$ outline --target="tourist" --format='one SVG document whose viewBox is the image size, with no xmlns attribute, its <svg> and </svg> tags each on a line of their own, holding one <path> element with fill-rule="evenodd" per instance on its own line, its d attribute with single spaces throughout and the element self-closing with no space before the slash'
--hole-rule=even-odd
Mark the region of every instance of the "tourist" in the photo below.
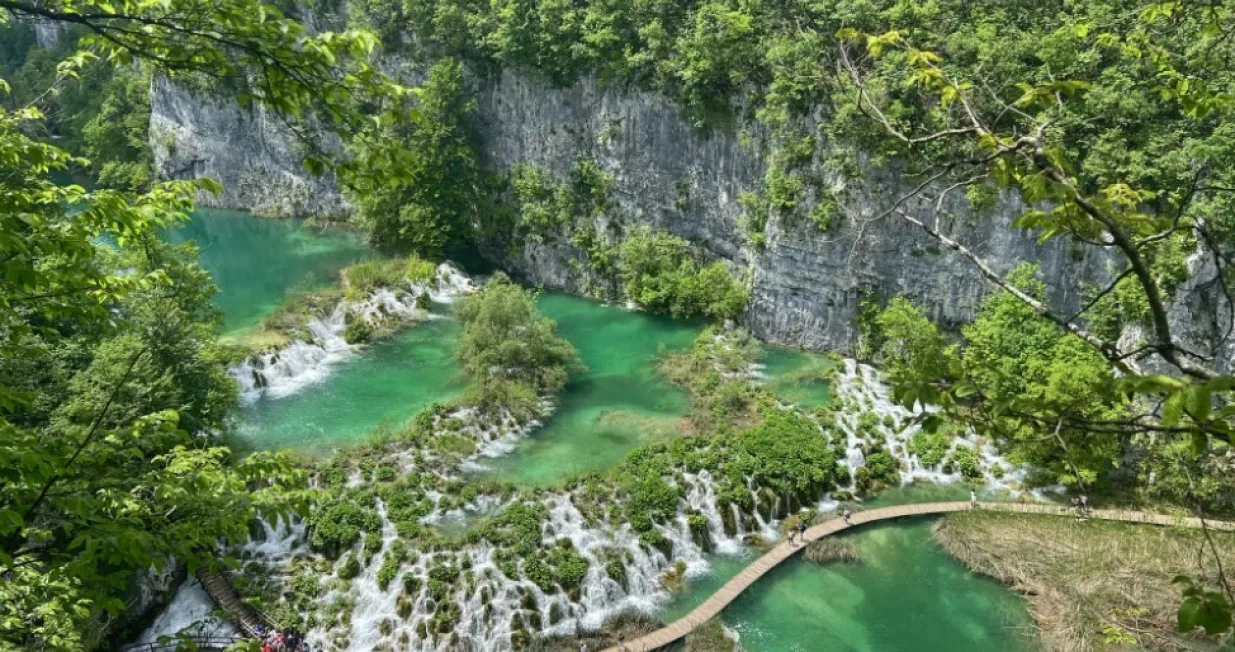
<svg viewBox="0 0 1235 652">
<path fill-rule="evenodd" d="M 852 514 L 850 509 L 846 507 L 842 512 L 842 518 L 846 525 L 851 525 L 850 519 Z"/>
<path fill-rule="evenodd" d="M 788 533 L 788 542 L 791 546 L 795 545 L 794 541 L 796 534 L 796 529 L 791 527 Z"/>
<path fill-rule="evenodd" d="M 1084 515 L 1088 515 L 1089 511 L 1089 508 L 1086 494 L 1082 493 L 1079 498 L 1080 511 Z"/>
<path fill-rule="evenodd" d="M 977 490 L 971 489 L 970 500 L 971 508 L 976 509 L 978 506 L 978 501 L 976 491 Z"/>
<path fill-rule="evenodd" d="M 579 647 L 580 652 L 588 652 L 588 647 L 585 641 L 580 643 L 580 649 Z"/>
<path fill-rule="evenodd" d="M 799 521 L 798 530 L 798 541 L 799 545 L 806 543 L 804 537 L 807 527 L 804 521 Z"/>
<path fill-rule="evenodd" d="M 624 635 L 619 633 L 618 638 L 618 648 L 619 652 L 627 652 L 627 648 L 624 641 Z"/>
</svg>

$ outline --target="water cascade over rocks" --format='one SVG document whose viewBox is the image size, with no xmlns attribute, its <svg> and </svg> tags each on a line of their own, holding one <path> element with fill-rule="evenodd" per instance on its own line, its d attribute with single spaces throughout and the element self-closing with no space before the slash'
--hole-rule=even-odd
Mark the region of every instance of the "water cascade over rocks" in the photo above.
<svg viewBox="0 0 1235 652">
<path fill-rule="evenodd" d="M 277 398 L 288 396 L 309 385 L 321 381 L 329 375 L 332 367 L 354 355 L 355 347 L 347 342 L 344 337 L 349 313 L 352 319 L 362 319 L 373 328 L 430 319 L 434 316 L 424 305 L 421 296 L 427 296 L 431 303 L 449 304 L 461 296 L 475 291 L 475 285 L 470 277 L 449 263 L 443 263 L 437 267 L 434 279 L 426 283 L 409 283 L 397 288 L 379 288 L 360 301 L 340 300 L 329 313 L 310 317 L 306 326 L 309 338 L 296 340 L 278 349 L 251 356 L 229 369 L 229 374 L 239 383 L 242 401 L 252 402 L 264 397 Z"/>
<path fill-rule="evenodd" d="M 315 650 L 521 650 L 534 636 L 596 629 L 613 615 L 630 609 L 651 614 L 671 600 L 671 587 L 710 571 L 710 554 L 745 555 L 752 534 L 766 541 L 777 540 L 782 520 L 803 508 L 831 509 L 836 506 L 831 493 L 809 496 L 779 495 L 747 478 L 748 503 L 731 488 L 719 492 L 722 480 L 707 470 L 678 467 L 664 480 L 677 488 L 677 514 L 656 521 L 642 534 L 628 522 L 624 509 L 611 509 L 582 482 L 563 489 L 476 496 L 462 505 L 438 489 L 425 487 L 420 495 L 434 506 L 418 523 L 435 524 L 451 520 L 466 521 L 469 514 L 491 515 L 523 505 L 536 516 L 540 537 L 533 552 L 516 553 L 483 536 L 461 536 L 444 545 L 419 546 L 383 573 L 389 555 L 401 555 L 402 541 L 387 502 L 376 499 L 381 550 L 366 554 L 364 542 L 358 540 L 319 581 L 314 610 L 345 615 L 307 632 Z M 992 446 L 970 433 L 957 433 L 929 466 L 911 449 L 919 428 L 911 423 L 915 413 L 891 402 L 874 369 L 847 359 L 837 367 L 832 385 L 835 408 L 810 417 L 838 451 L 839 464 L 848 472 L 848 491 L 859 490 L 857 478 L 876 452 L 892 456 L 899 467 L 899 482 L 957 482 L 977 474 L 989 487 L 1014 489 L 1022 473 L 999 458 Z M 457 481 L 450 475 L 509 449 L 507 444 L 535 427 L 504 414 L 488 425 L 479 411 L 448 407 L 431 420 L 433 432 L 467 437 L 477 444 L 475 453 L 461 460 L 454 471 L 426 470 L 437 462 L 428 452 L 397 451 L 383 461 L 409 475 L 428 472 L 434 486 Z M 307 549 L 303 524 L 271 525 L 240 551 L 242 557 L 260 562 L 288 585 L 307 565 L 292 562 L 298 555 L 331 564 Z M 344 559 L 364 559 L 360 572 L 348 582 L 334 579 Z M 961 448 L 976 452 L 966 470 L 951 458 Z"/>
</svg>

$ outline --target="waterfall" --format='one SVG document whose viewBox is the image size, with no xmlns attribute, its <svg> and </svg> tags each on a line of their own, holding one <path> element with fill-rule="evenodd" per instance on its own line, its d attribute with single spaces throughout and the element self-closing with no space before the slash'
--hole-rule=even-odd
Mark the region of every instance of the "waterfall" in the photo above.
<svg viewBox="0 0 1235 652">
<path fill-rule="evenodd" d="M 976 433 L 970 430 L 954 438 L 943 460 L 933 468 L 927 468 L 916 455 L 909 450 L 909 444 L 921 428 L 916 425 L 907 425 L 897 433 L 883 425 L 884 417 L 891 417 L 896 424 L 904 424 L 916 416 L 938 410 L 933 406 L 915 405 L 912 411 L 890 400 L 888 387 L 879 380 L 877 369 L 847 358 L 833 390 L 836 397 L 851 405 L 864 406 L 858 412 L 870 412 L 879 417 L 879 424 L 875 428 L 885 449 L 902 463 L 900 482 L 902 486 L 921 481 L 937 484 L 953 484 L 965 479 L 958 469 L 946 474 L 942 471 L 948 456 L 960 446 L 978 450 L 985 484 L 994 489 L 1001 489 L 1016 493 L 1027 472 L 1025 468 L 1014 465 L 1000 456 L 992 443 L 980 441 Z M 861 448 L 864 442 L 857 432 L 856 414 L 842 413 L 837 415 L 837 423 L 846 436 L 846 455 L 845 464 L 851 472 L 866 464 L 865 456 Z M 998 479 L 992 471 L 997 465 L 1004 470 L 1003 476 Z"/>
<path fill-rule="evenodd" d="M 329 375 L 331 367 L 352 356 L 352 348 L 343 338 L 346 310 L 341 303 L 329 315 L 310 318 L 307 327 L 313 338 L 309 341 L 297 340 L 280 349 L 252 356 L 230 369 L 229 374 L 240 384 L 242 401 L 253 402 L 263 397 L 278 398 L 295 393 L 304 387 L 320 381 Z"/>
<path fill-rule="evenodd" d="M 776 541 L 780 536 L 777 519 L 765 520 L 760 511 L 761 504 L 760 499 L 759 492 L 754 485 L 752 479 L 746 478 L 746 484 L 747 488 L 753 499 L 753 515 L 759 530 L 759 534 L 764 540 L 769 542 Z"/>
<path fill-rule="evenodd" d="M 238 632 L 230 622 L 213 618 L 212 613 L 216 607 L 213 601 L 195 578 L 191 577 L 180 586 L 171 602 L 155 620 L 133 643 L 138 644 L 150 644 L 158 642 L 160 637 L 170 637 L 183 632 L 192 635 L 223 637 L 238 636 Z"/>
<path fill-rule="evenodd" d="M 739 523 L 739 537 L 735 539 L 726 534 L 723 520 L 719 512 L 711 479 L 711 474 L 704 469 L 697 474 L 684 473 L 683 477 L 689 488 L 686 499 L 688 506 L 706 517 L 709 535 L 717 553 L 730 555 L 739 554 L 742 550 L 741 528 Z M 736 518 L 740 521 L 740 513 Z M 736 509 L 736 504 L 730 506 Z"/>
<path fill-rule="evenodd" d="M 250 403 L 264 397 L 277 398 L 288 396 L 327 377 L 335 366 L 354 355 L 354 349 L 344 338 L 348 313 L 376 328 L 392 322 L 424 321 L 433 316 L 420 305 L 420 297 L 427 294 L 431 302 L 445 304 L 455 301 L 458 297 L 475 291 L 475 285 L 469 277 L 448 263 L 438 265 L 434 281 L 395 288 L 379 288 L 360 301 L 340 301 L 328 314 L 311 317 L 307 322 L 308 340 L 294 340 L 280 349 L 251 356 L 228 370 L 240 387 L 242 401 Z"/>
<path fill-rule="evenodd" d="M 735 528 L 737 532 L 735 539 L 740 543 L 745 541 L 747 534 L 743 516 L 738 505 L 734 503 L 730 503 L 730 507 L 735 521 Z"/>
</svg>

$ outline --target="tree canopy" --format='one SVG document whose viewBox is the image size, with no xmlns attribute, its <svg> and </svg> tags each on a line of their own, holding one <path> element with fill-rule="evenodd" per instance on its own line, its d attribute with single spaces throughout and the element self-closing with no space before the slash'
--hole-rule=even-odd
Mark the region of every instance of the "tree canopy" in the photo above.
<svg viewBox="0 0 1235 652">
<path fill-rule="evenodd" d="M 255 0 L 159 2 L 0 2 L 0 31 L 29 34 L 13 22 L 37 20 L 77 29 L 76 50 L 60 50 L 61 59 L 19 68 L 20 98 L 6 99 L 0 109 L 0 575 L 0 649 L 72 649 L 97 645 L 102 612 L 118 613 L 136 572 L 176 561 L 192 567 L 212 563 L 221 543 L 244 541 L 253 518 L 283 516 L 303 505 L 302 476 L 284 455 L 261 453 L 238 458 L 214 434 L 236 401 L 236 388 L 224 372 L 227 357 L 217 343 L 212 281 L 197 265 L 194 250 L 163 245 L 158 232 L 183 219 L 196 192 L 216 190 L 212 181 L 149 183 L 141 110 L 146 70 L 224 88 L 243 103 L 262 102 L 301 134 L 308 120 L 336 128 L 363 120 L 357 101 L 396 101 L 407 94 L 367 63 L 376 38 L 364 31 L 310 33 L 272 6 Z M 101 102 L 78 115 L 56 115 L 57 125 L 73 119 L 71 152 L 44 139 L 47 109 L 64 109 L 63 97 L 81 77 L 102 86 Z M 91 189 L 65 181 L 68 174 L 90 168 L 89 154 L 105 156 Z M 319 170 L 327 164 L 325 149 L 309 147 L 308 163 Z M 125 71 L 112 76 L 94 73 L 102 62 Z M 8 98 L 12 87 L 0 78 L 0 97 Z"/>
</svg>

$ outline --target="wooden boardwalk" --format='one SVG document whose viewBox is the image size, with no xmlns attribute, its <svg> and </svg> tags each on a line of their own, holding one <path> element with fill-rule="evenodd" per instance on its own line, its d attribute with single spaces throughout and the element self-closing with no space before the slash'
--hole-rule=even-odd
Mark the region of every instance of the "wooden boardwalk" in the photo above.
<svg viewBox="0 0 1235 652">
<path fill-rule="evenodd" d="M 664 647 L 683 638 L 696 628 L 720 614 L 723 609 L 766 573 L 805 547 L 782 542 L 748 566 L 687 615 L 658 630 L 626 644 L 625 649 L 631 652 L 646 652 Z M 936 515 L 972 509 L 970 502 L 942 502 L 894 506 L 852 513 L 849 525 L 838 517 L 809 528 L 803 537 L 807 543 L 865 523 L 921 515 Z M 1180 526 L 1198 528 L 1201 524 L 1199 519 L 1121 510 L 1091 510 L 1089 517 L 1094 519 Z M 984 503 L 978 504 L 983 510 L 1065 516 L 1076 516 L 1075 510 L 1065 506 L 1042 504 L 1012 503 Z M 1215 521 L 1206 520 L 1206 525 L 1217 530 L 1235 530 L 1235 522 Z M 614 647 L 605 652 L 618 652 L 619 648 Z"/>
<path fill-rule="evenodd" d="M 223 574 L 209 571 L 203 568 L 198 570 L 196 574 L 204 589 L 210 596 L 218 607 L 229 614 L 230 620 L 248 637 L 257 638 L 257 626 L 269 627 L 274 625 L 277 629 L 277 623 L 271 622 L 268 616 L 247 604 L 240 598 L 231 584 Z"/>
</svg>

